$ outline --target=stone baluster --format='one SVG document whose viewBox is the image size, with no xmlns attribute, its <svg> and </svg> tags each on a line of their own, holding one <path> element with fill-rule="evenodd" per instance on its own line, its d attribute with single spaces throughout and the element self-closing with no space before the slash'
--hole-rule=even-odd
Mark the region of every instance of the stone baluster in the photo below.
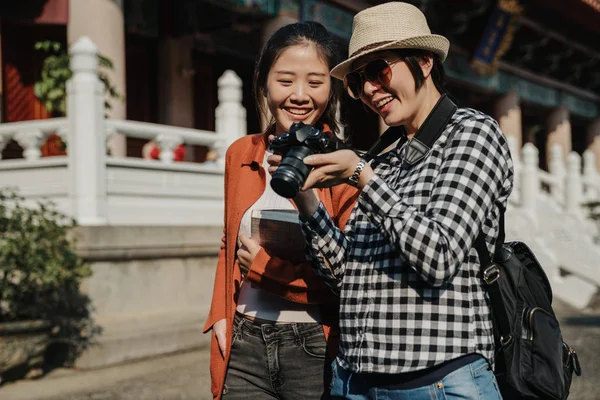
<svg viewBox="0 0 600 400">
<path fill-rule="evenodd" d="M 538 149 L 531 143 L 527 143 L 523 146 L 522 153 L 523 165 L 521 175 L 521 206 L 529 213 L 532 218 L 535 217 L 535 210 L 540 184 L 538 170 Z"/>
<path fill-rule="evenodd" d="M 553 144 L 550 149 L 550 158 L 548 163 L 549 171 L 552 176 L 554 181 L 551 187 L 551 195 L 559 204 L 563 204 L 565 196 L 564 189 L 565 171 L 562 148 L 560 144 Z"/>
<path fill-rule="evenodd" d="M 242 80 L 232 70 L 228 70 L 217 80 L 218 90 L 218 96 L 219 104 L 216 109 L 216 115 L 215 122 L 218 141 L 214 147 L 218 155 L 217 163 L 223 167 L 225 153 L 230 144 L 247 133 L 246 116 L 246 111 L 242 104 Z"/>
<path fill-rule="evenodd" d="M 154 140 L 156 144 L 160 151 L 159 159 L 165 163 L 172 163 L 175 156 L 174 151 L 177 147 L 183 143 L 183 139 L 179 136 L 175 135 L 171 135 L 159 134 Z"/>
<path fill-rule="evenodd" d="M 586 150 L 583 154 L 583 171 L 585 194 L 585 199 L 588 201 L 598 200 L 598 184 L 600 183 L 598 180 L 598 172 L 596 168 L 596 159 L 594 151 L 590 150 Z"/>
<path fill-rule="evenodd" d="M 0 161 L 2 158 L 2 153 L 7 144 L 10 142 L 11 138 L 10 134 L 3 134 L 5 135 L 0 134 Z"/>
<path fill-rule="evenodd" d="M 581 206 L 583 198 L 583 186 L 581 172 L 581 157 L 575 152 L 570 152 L 567 158 L 566 196 L 566 210 L 570 212 L 577 212 Z"/>
<path fill-rule="evenodd" d="M 68 146 L 69 137 L 69 133 L 68 126 L 62 126 L 57 130 L 56 134 L 65 145 Z"/>
<path fill-rule="evenodd" d="M 40 148 L 46 139 L 46 135 L 39 129 L 30 129 L 17 132 L 14 137 L 15 141 L 24 149 L 23 153 L 23 157 L 27 160 L 38 160 L 41 156 L 41 152 Z"/>
<path fill-rule="evenodd" d="M 81 225 L 101 225 L 107 223 L 106 152 L 106 131 L 104 115 L 104 88 L 98 77 L 98 58 L 96 45 L 87 37 L 82 37 L 70 47 L 72 77 L 67 84 L 68 147 L 69 172 L 71 181 L 69 187 L 73 210 L 73 215 Z"/>
</svg>

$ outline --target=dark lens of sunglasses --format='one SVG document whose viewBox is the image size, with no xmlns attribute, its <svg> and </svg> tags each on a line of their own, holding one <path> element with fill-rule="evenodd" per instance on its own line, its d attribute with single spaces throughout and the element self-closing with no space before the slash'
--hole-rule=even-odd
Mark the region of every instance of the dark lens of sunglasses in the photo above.
<svg viewBox="0 0 600 400">
<path fill-rule="evenodd" d="M 355 99 L 359 98 L 362 91 L 362 80 L 360 75 L 358 72 L 354 72 L 347 75 L 344 80 L 344 83 L 349 95 Z"/>
<path fill-rule="evenodd" d="M 366 65 L 364 69 L 364 74 L 366 79 L 375 84 L 382 86 L 388 86 L 391 80 L 391 69 L 388 63 L 384 60 L 373 60 Z"/>
<path fill-rule="evenodd" d="M 380 59 L 369 62 L 364 68 L 364 72 L 363 73 L 365 78 L 372 83 L 379 86 L 388 86 L 391 81 L 392 73 L 391 68 L 387 61 Z M 358 99 L 362 93 L 364 83 L 360 72 L 352 72 L 346 76 L 344 82 L 349 95 L 355 99 Z"/>
</svg>

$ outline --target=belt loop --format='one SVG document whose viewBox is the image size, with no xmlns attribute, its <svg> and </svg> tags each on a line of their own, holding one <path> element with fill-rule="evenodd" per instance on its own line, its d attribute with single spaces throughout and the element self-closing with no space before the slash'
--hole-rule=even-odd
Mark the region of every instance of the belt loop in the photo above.
<svg viewBox="0 0 600 400">
<path fill-rule="evenodd" d="M 292 323 L 292 329 L 294 333 L 296 343 L 300 345 L 302 344 L 302 336 L 298 328 L 298 324 L 296 323 Z"/>
<path fill-rule="evenodd" d="M 242 314 L 236 311 L 236 316 L 238 317 L 238 321 L 236 325 L 236 328 L 239 329 L 243 326 L 246 320 Z"/>
</svg>

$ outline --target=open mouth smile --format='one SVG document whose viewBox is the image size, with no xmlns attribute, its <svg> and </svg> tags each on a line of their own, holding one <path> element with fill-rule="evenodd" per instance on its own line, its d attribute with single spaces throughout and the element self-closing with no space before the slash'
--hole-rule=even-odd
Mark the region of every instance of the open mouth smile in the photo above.
<svg viewBox="0 0 600 400">
<path fill-rule="evenodd" d="M 302 116 L 307 114 L 313 109 L 297 108 L 292 108 L 286 107 L 285 110 L 290 113 L 295 115 Z"/>
<path fill-rule="evenodd" d="M 380 110 L 382 109 L 394 99 L 393 97 L 387 97 L 385 98 L 373 103 L 375 107 L 376 108 Z"/>
</svg>

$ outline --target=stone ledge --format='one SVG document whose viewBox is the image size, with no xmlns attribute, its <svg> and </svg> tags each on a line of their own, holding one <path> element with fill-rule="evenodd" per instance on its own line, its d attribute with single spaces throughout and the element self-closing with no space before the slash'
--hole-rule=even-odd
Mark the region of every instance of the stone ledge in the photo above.
<svg viewBox="0 0 600 400">
<path fill-rule="evenodd" d="M 158 259 L 214 256 L 218 255 L 220 247 L 223 227 L 202 226 L 83 226 L 76 229 L 77 247 L 78 253 L 88 261 L 121 261 L 139 259 Z"/>
<path fill-rule="evenodd" d="M 141 317 L 110 319 L 112 320 L 100 319 L 95 322 L 102 327 L 102 334 L 98 336 L 96 343 L 85 351 L 77 360 L 75 367 L 79 369 L 95 369 L 156 356 L 208 347 L 210 343 L 210 335 L 202 335 L 202 329 L 206 315 L 206 311 L 202 312 L 188 312 L 175 315 L 171 313 L 158 314 Z"/>
</svg>

